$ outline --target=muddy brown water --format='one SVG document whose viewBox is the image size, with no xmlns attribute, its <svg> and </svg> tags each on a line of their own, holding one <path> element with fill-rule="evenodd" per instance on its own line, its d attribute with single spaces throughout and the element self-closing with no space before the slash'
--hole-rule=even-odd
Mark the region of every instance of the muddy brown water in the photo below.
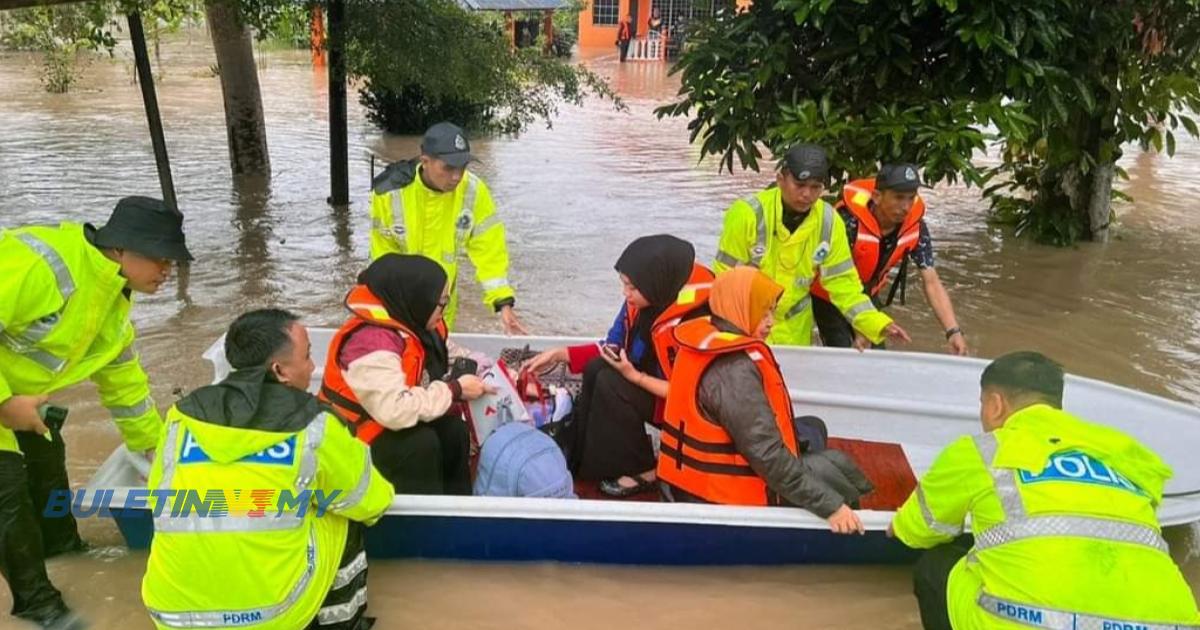
<svg viewBox="0 0 1200 630">
<path fill-rule="evenodd" d="M 159 96 L 178 194 L 196 261 L 184 296 L 174 281 L 157 295 L 140 298 L 134 310 L 141 352 L 160 404 L 209 380 L 210 371 L 199 355 L 242 309 L 280 304 L 303 314 L 309 325 L 335 325 L 341 320 L 340 297 L 366 259 L 370 151 L 390 160 L 414 155 L 417 138 L 383 136 L 350 99 L 351 208 L 344 212 L 328 207 L 326 78 L 302 52 L 266 52 L 259 56 L 273 170 L 271 185 L 234 188 L 230 181 L 219 83 L 208 68 L 214 61 L 204 32 L 173 37 L 164 47 Z M 1110 244 L 1056 250 L 1013 238 L 985 222 L 986 209 L 975 190 L 942 186 L 927 195 L 939 266 L 975 355 L 989 358 L 1015 348 L 1036 348 L 1063 362 L 1070 371 L 1195 404 L 1200 402 L 1200 316 L 1197 309 L 1200 235 L 1200 142 L 1183 138 L 1173 159 L 1131 148 L 1122 164 L 1131 174 L 1124 188 L 1137 202 L 1121 207 L 1118 237 Z M 723 207 L 769 180 L 755 173 L 721 174 L 689 144 L 684 120 L 656 120 L 651 109 L 674 95 L 679 85 L 660 64 L 617 64 L 608 50 L 584 56 L 586 64 L 610 79 L 630 108 L 623 113 L 595 100 L 581 108 L 563 107 L 550 130 L 538 125 L 519 138 L 478 139 L 473 144 L 508 229 L 520 313 L 532 331 L 549 334 L 598 334 L 605 329 L 620 298 L 612 263 L 628 240 L 646 233 L 671 232 L 692 240 L 706 260 L 714 254 Z M 371 609 L 387 628 L 707 628 L 726 620 L 760 627 L 919 628 L 907 571 L 904 567 L 652 568 L 377 561 L 371 563 Z M 65 95 L 48 95 L 39 86 L 37 56 L 0 54 L 0 227 L 67 220 L 102 222 L 119 196 L 160 193 L 129 50 L 121 46 L 115 57 L 87 63 L 79 89 Z M 81 526 L 96 549 L 85 556 L 53 560 L 50 573 L 72 604 L 101 628 L 149 628 L 138 594 L 146 555 L 123 550 L 115 526 L 89 518 Z M 120 440 L 86 383 L 55 398 L 73 410 L 65 433 L 74 484 L 85 483 Z M 940 329 L 914 283 L 908 305 L 893 310 L 915 338 L 914 350 L 940 351 Z M 495 333 L 500 328 L 468 282 L 460 328 Z M 1192 528 L 1169 531 L 1173 549 L 1194 587 L 1200 583 Z M 2 589 L 0 609 L 8 609 L 7 589 Z M 20 626 L 0 616 L 0 628 Z"/>
</svg>

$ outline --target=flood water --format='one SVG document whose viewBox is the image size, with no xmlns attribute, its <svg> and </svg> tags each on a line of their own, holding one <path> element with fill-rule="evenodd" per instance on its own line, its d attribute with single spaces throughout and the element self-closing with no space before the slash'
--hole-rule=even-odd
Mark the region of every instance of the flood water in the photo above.
<svg viewBox="0 0 1200 630">
<path fill-rule="evenodd" d="M 234 188 L 230 182 L 221 94 L 205 32 L 174 37 L 163 48 L 159 96 L 177 191 L 195 261 L 185 296 L 174 281 L 155 296 L 140 297 L 134 311 L 142 355 L 160 405 L 209 380 L 210 371 L 199 356 L 242 310 L 274 304 L 300 312 L 309 325 L 337 325 L 342 320 L 341 297 L 367 259 L 367 203 L 371 151 L 389 160 L 414 156 L 419 139 L 386 137 L 369 124 L 353 96 L 349 105 L 352 207 L 342 212 L 328 207 L 326 76 L 311 67 L 307 53 L 272 52 L 259 55 L 273 172 L 270 186 Z M 1131 148 L 1122 164 L 1132 178 L 1122 186 L 1137 202 L 1120 208 L 1119 236 L 1110 244 L 1057 249 L 1034 245 L 989 226 L 977 190 L 941 186 L 925 195 L 941 273 L 976 356 L 992 357 L 1017 348 L 1037 349 L 1063 362 L 1070 371 L 1196 404 L 1200 402 L 1200 317 L 1197 310 L 1200 233 L 1200 142 L 1181 138 L 1175 159 Z M 620 113 L 601 101 L 562 110 L 551 129 L 536 127 L 519 138 L 476 139 L 477 172 L 488 181 L 507 226 L 520 314 L 532 332 L 547 334 L 599 334 L 610 321 L 621 297 L 612 264 L 627 241 L 646 233 L 671 232 L 693 241 L 705 261 L 714 255 L 723 207 L 769 182 L 769 175 L 719 173 L 688 144 L 685 120 L 656 120 L 651 109 L 674 96 L 679 84 L 660 64 L 618 64 L 608 50 L 584 60 L 624 96 L 629 110 Z M 614 628 L 704 628 L 721 618 L 760 627 L 919 628 L 906 569 L 893 567 L 826 567 L 677 569 L 372 561 L 370 607 L 386 628 Z M 69 220 L 102 223 L 118 198 L 130 194 L 160 195 L 142 107 L 127 47 L 89 64 L 81 85 L 69 95 L 46 95 L 38 81 L 38 56 L 0 54 L 0 227 Z M 51 561 L 51 575 L 70 603 L 101 627 L 150 628 L 138 595 L 145 554 L 125 552 L 111 524 L 88 518 L 83 535 L 99 548 L 87 556 Z M 65 432 L 72 479 L 82 485 L 120 440 L 87 383 L 55 397 L 73 411 Z M 913 350 L 941 351 L 943 337 L 915 282 L 907 306 L 892 311 L 914 336 Z M 467 283 L 459 329 L 498 333 L 499 324 Z M 1193 585 L 1200 584 L 1200 564 L 1192 558 L 1194 531 L 1171 531 L 1172 544 Z M 7 589 L 0 589 L 0 610 L 8 610 Z M 0 627 L 18 627 L 1 614 Z"/>
</svg>

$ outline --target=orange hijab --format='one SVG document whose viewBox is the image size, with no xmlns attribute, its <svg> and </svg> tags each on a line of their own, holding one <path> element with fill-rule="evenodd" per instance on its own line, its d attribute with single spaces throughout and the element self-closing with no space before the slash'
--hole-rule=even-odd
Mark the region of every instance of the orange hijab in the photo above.
<svg viewBox="0 0 1200 630">
<path fill-rule="evenodd" d="M 710 308 L 713 314 L 733 324 L 747 335 L 753 334 L 761 322 L 783 293 L 784 289 L 756 268 L 747 266 L 739 266 L 717 276 L 712 286 L 709 299 Z"/>
</svg>

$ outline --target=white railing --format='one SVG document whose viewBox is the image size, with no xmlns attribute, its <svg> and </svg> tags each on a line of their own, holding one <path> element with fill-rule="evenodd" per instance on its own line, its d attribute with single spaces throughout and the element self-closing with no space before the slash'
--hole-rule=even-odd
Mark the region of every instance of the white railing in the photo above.
<svg viewBox="0 0 1200 630">
<path fill-rule="evenodd" d="M 628 61 L 657 61 L 666 59 L 667 39 L 664 35 L 656 37 L 644 37 L 632 40 L 630 42 L 627 58 Z"/>
</svg>

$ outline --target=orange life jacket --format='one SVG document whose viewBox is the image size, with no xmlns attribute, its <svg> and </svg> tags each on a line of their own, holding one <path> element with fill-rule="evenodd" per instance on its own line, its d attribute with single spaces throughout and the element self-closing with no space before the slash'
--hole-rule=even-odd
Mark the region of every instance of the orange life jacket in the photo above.
<svg viewBox="0 0 1200 630">
<path fill-rule="evenodd" d="M 347 383 L 337 359 L 345 343 L 354 332 L 365 326 L 378 326 L 392 329 L 404 339 L 404 345 L 401 366 L 405 376 L 405 384 L 409 387 L 419 386 L 422 377 L 425 359 L 425 350 L 419 338 L 405 325 L 391 318 L 382 302 L 364 285 L 356 285 L 346 296 L 344 304 L 353 314 L 336 333 L 331 341 L 324 370 L 324 377 L 318 397 L 320 401 L 331 406 L 338 415 L 352 425 L 358 438 L 369 445 L 380 434 L 387 429 L 374 420 L 359 402 L 356 395 Z M 444 339 L 447 335 L 447 330 L 443 321 L 437 331 Z"/>
<path fill-rule="evenodd" d="M 925 213 L 925 206 L 922 198 L 918 195 L 898 230 L 896 245 L 877 277 L 872 277 L 879 262 L 883 235 L 876 219 L 869 206 L 875 187 L 875 179 L 867 178 L 850 182 L 844 187 L 841 201 L 837 206 L 849 209 L 858 221 L 857 234 L 852 254 L 859 276 L 868 295 L 875 296 L 886 286 L 889 271 L 901 262 L 907 254 L 919 245 L 920 223 Z M 829 299 L 828 293 L 818 281 L 812 286 L 812 293 L 825 300 Z"/>
<path fill-rule="evenodd" d="M 651 329 L 651 340 L 664 378 L 669 378 L 678 347 L 673 332 L 678 325 L 703 306 L 707 305 L 715 274 L 705 266 L 695 263 L 691 274 L 686 284 L 680 290 L 676 301 L 662 312 L 656 319 Z M 631 334 L 638 312 L 637 307 L 627 306 L 625 322 L 626 337 L 624 346 L 628 349 L 632 341 Z"/>
<path fill-rule="evenodd" d="M 708 317 L 684 322 L 674 330 L 679 347 L 665 407 L 661 437 L 661 450 L 657 470 L 658 479 L 707 501 L 719 504 L 755 505 L 779 504 L 778 499 L 738 451 L 729 433 L 717 422 L 705 417 L 698 400 L 701 377 L 712 361 L 725 354 L 744 351 L 754 362 L 763 378 L 764 390 L 775 416 L 776 425 L 785 446 L 792 454 L 799 456 L 790 395 L 772 351 L 762 341 L 741 335 L 719 331 Z"/>
</svg>

